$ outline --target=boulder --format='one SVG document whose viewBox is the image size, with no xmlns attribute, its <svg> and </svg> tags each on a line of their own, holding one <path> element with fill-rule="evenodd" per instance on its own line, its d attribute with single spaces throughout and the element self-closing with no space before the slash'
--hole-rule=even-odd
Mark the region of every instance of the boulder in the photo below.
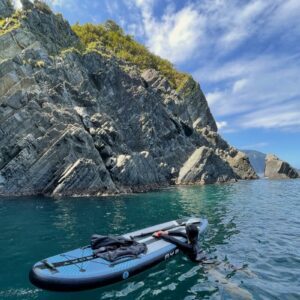
<svg viewBox="0 0 300 300">
<path fill-rule="evenodd" d="M 207 147 L 203 146 L 194 151 L 194 152 L 184 164 L 180 170 L 179 175 L 177 180 L 177 184 L 189 184 L 198 183 L 203 184 L 219 182 L 224 182 L 232 180 L 235 181 L 237 178 L 229 164 L 216 155 L 213 150 Z"/>
<path fill-rule="evenodd" d="M 239 151 L 233 147 L 232 148 L 231 146 L 229 151 L 224 151 L 222 150 L 218 151 L 220 156 L 228 163 L 237 177 L 237 179 L 258 179 L 258 177 L 255 171 L 251 165 L 248 156 L 243 152 Z"/>
<path fill-rule="evenodd" d="M 265 173 L 265 177 L 267 177 L 270 179 L 277 179 L 294 178 L 298 178 L 299 176 L 298 172 L 294 169 L 286 162 L 281 160 L 276 156 L 273 154 L 268 154 L 266 157 Z"/>
</svg>

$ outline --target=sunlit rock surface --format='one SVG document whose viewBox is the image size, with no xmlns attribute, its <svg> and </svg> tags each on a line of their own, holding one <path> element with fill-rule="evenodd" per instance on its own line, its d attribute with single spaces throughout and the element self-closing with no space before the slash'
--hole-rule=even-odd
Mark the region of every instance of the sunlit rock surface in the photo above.
<svg viewBox="0 0 300 300">
<path fill-rule="evenodd" d="M 9 24 L 0 36 L 0 195 L 31 195 L 36 194 L 59 195 L 96 195 L 147 190 L 176 183 L 208 183 L 257 178 L 246 156 L 226 143 L 217 132 L 216 124 L 198 83 L 191 79 L 180 92 L 173 90 L 167 80 L 156 71 L 152 69 L 142 71 L 132 64 L 93 52 L 80 53 L 74 49 L 79 41 L 67 22 L 59 15 L 55 15 L 37 0 L 33 6 L 29 1 L 22 0 L 24 8 L 18 15 L 17 22 Z M 0 19 L 13 13 L 6 0 L 0 0 Z"/>
<path fill-rule="evenodd" d="M 266 157 L 265 174 L 265 176 L 269 178 L 270 179 L 275 179 L 294 178 L 298 178 L 299 176 L 298 172 L 294 169 L 286 162 L 279 159 L 279 158 L 272 154 L 268 154 Z"/>
</svg>

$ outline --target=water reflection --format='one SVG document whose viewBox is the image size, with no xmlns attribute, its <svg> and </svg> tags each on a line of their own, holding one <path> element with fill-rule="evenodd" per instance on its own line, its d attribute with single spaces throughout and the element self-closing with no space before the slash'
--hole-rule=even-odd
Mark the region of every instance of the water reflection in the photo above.
<svg viewBox="0 0 300 300">
<path fill-rule="evenodd" d="M 109 227 L 115 231 L 120 231 L 120 230 L 123 226 L 126 219 L 126 211 L 127 209 L 126 204 L 123 198 L 119 197 L 117 197 L 113 202 L 111 213 L 110 221 L 110 225 Z"/>
<path fill-rule="evenodd" d="M 70 201 L 60 200 L 54 200 L 55 209 L 55 213 L 56 219 L 53 223 L 53 224 L 56 228 L 60 230 L 64 230 L 67 235 L 72 236 L 74 235 L 74 229 L 75 225 L 78 221 L 75 216 L 72 209 L 72 204 Z"/>
</svg>

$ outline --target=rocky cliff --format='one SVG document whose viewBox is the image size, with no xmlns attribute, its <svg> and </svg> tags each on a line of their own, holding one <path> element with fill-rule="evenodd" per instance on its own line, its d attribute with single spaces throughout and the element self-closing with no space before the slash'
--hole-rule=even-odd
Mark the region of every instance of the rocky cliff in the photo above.
<svg viewBox="0 0 300 300">
<path fill-rule="evenodd" d="M 294 178 L 298 178 L 299 176 L 298 172 L 294 169 L 286 162 L 281 160 L 276 156 L 272 154 L 268 154 L 266 157 L 265 174 L 265 176 L 269 178 L 270 179 L 277 179 Z"/>
<path fill-rule="evenodd" d="M 190 78 L 180 90 L 175 90 L 164 76 L 154 69 L 142 69 L 124 60 L 102 54 L 98 51 L 77 51 L 79 39 L 61 15 L 54 15 L 48 7 L 39 1 L 31 2 L 23 0 L 23 11 L 14 12 L 7 0 L 0 0 L 0 195 L 30 195 L 37 194 L 60 195 L 78 195 L 115 193 L 140 191 L 171 184 L 210 183 L 257 178 L 247 158 L 243 153 L 228 145 L 217 132 L 217 128 L 199 84 Z"/>
</svg>

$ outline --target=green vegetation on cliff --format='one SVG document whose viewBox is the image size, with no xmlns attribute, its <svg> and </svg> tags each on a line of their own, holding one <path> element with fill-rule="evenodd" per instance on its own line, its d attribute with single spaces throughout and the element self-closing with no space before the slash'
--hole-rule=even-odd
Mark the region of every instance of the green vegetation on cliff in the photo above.
<svg viewBox="0 0 300 300">
<path fill-rule="evenodd" d="M 0 18 L 0 35 L 1 35 L 18 28 L 20 27 L 20 20 L 23 16 L 21 11 L 17 10 L 16 12 L 9 17 L 5 18 Z"/>
<path fill-rule="evenodd" d="M 168 79 L 172 87 L 180 90 L 191 76 L 177 71 L 169 61 L 151 53 L 146 47 L 134 40 L 132 36 L 125 34 L 122 28 L 114 22 L 110 20 L 103 24 L 96 25 L 89 23 L 83 25 L 77 24 L 72 26 L 73 31 L 75 32 L 85 46 L 87 50 L 107 51 L 119 58 L 123 59 L 136 65 L 142 70 L 152 68 L 157 70 Z"/>
</svg>

